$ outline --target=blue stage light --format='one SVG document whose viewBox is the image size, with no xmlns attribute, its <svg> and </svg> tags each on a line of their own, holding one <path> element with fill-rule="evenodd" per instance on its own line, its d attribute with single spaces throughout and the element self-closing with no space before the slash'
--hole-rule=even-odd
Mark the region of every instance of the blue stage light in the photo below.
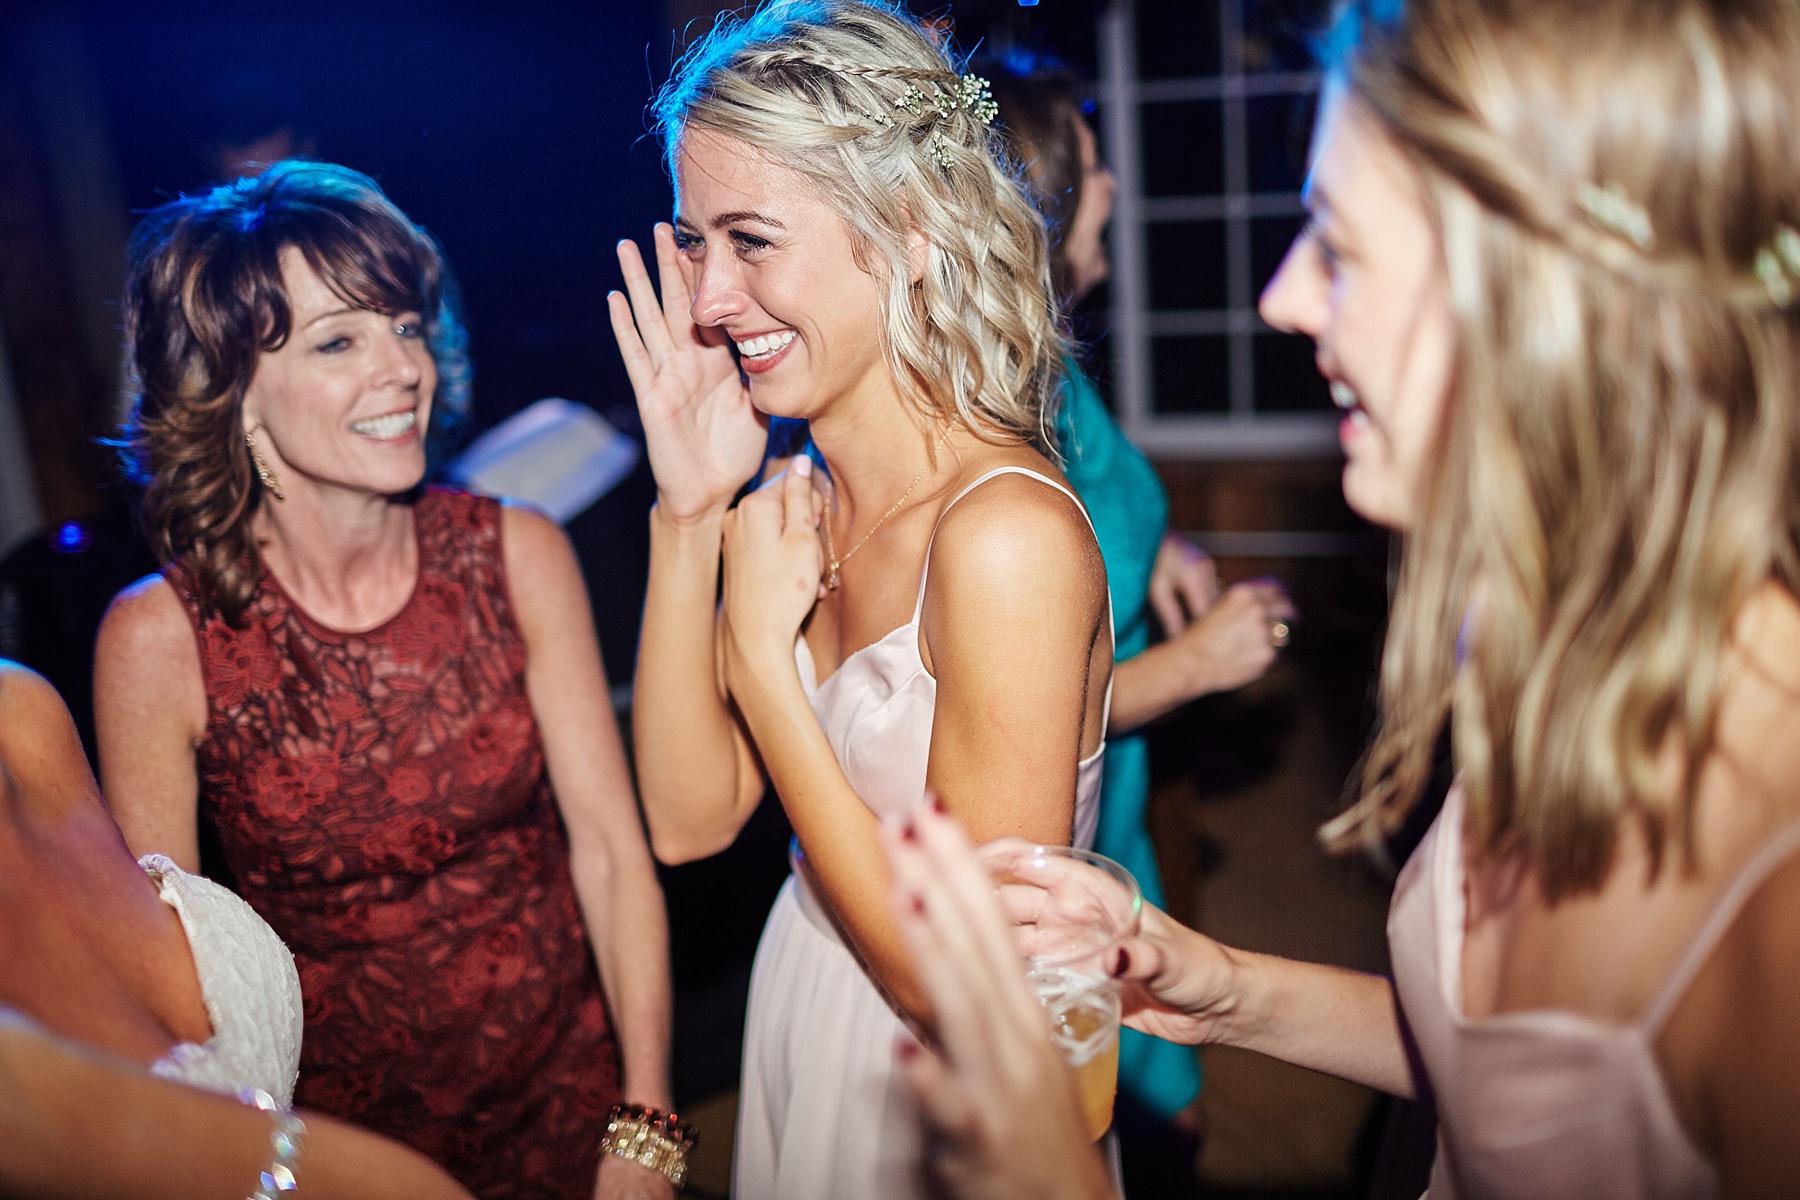
<svg viewBox="0 0 1800 1200">
<path fill-rule="evenodd" d="M 57 552 L 68 554 L 77 553 L 86 549 L 90 542 L 90 534 L 79 522 L 69 521 L 60 526 L 52 538 L 52 546 Z"/>
</svg>

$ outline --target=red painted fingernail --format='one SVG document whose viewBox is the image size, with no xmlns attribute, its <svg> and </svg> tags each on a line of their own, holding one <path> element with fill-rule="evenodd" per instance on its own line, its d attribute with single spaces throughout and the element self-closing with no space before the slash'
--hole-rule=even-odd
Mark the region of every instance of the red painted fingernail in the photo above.
<svg viewBox="0 0 1800 1200">
<path fill-rule="evenodd" d="M 896 1046 L 896 1054 L 903 1060 L 912 1060 L 919 1054 L 919 1046 L 909 1039 L 897 1041 Z"/>
<path fill-rule="evenodd" d="M 941 815 L 947 815 L 947 809 L 941 797 L 935 793 L 930 794 L 930 804 L 933 811 Z"/>
<path fill-rule="evenodd" d="M 908 843 L 917 843 L 917 832 L 915 822 L 909 817 L 901 827 L 900 834 L 901 839 Z"/>
<path fill-rule="evenodd" d="M 922 894 L 914 892 L 910 899 L 910 903 L 912 908 L 916 915 L 924 916 L 925 912 L 925 903 Z"/>
</svg>

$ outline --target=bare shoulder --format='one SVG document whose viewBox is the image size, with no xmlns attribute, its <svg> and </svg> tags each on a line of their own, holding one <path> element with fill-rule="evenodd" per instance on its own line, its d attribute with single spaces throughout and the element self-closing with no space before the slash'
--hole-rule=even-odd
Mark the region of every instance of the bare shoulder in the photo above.
<svg viewBox="0 0 1800 1200">
<path fill-rule="evenodd" d="M 149 576 L 125 588 L 111 603 L 98 632 L 94 667 L 96 720 L 105 744 L 108 729 L 180 721 L 193 738 L 205 730 L 206 692 L 194 627 L 172 584 L 160 576 Z"/>
<path fill-rule="evenodd" d="M 501 504 L 501 526 L 503 550 L 509 569 L 516 559 L 525 564 L 544 556 L 556 557 L 572 552 L 566 533 L 552 518 L 534 506 L 505 499 Z"/>
<path fill-rule="evenodd" d="M 123 589 L 109 605 L 99 631 L 99 653 L 133 654 L 178 647 L 193 648 L 193 627 L 187 612 L 173 586 L 160 575 L 149 575 Z"/>
<path fill-rule="evenodd" d="M 42 746 L 48 738 L 74 737 L 73 720 L 60 694 L 47 679 L 23 665 L 0 658 L 0 753 L 11 764 L 16 750 Z"/>
<path fill-rule="evenodd" d="M 592 628 L 586 588 L 572 543 L 563 528 L 549 516 L 532 507 L 508 503 L 502 507 L 502 542 L 508 594 L 529 646 L 574 645 L 567 640 L 573 636 L 589 642 Z"/>
<path fill-rule="evenodd" d="M 543 603 L 581 584 L 579 569 L 572 544 L 563 528 L 550 517 L 534 507 L 505 501 L 502 507 L 501 535 L 503 556 L 512 602 L 522 611 L 541 608 Z"/>
<path fill-rule="evenodd" d="M 1078 592 L 1105 596 L 1104 565 L 1089 522 L 1074 496 L 1029 475 L 1012 472 L 986 480 L 942 514 L 931 552 L 931 578 L 952 581 L 967 576 L 987 577 L 1010 586 L 1033 582 L 1059 590 L 1054 581 L 1063 579 Z M 1047 463 L 1032 469 L 1059 484 L 1063 484 Z"/>
</svg>

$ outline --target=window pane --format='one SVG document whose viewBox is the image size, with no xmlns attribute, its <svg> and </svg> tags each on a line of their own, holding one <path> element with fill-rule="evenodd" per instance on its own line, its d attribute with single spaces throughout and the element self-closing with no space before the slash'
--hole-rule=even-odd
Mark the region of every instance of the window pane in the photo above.
<svg viewBox="0 0 1800 1200">
<path fill-rule="evenodd" d="M 1229 410 L 1229 363 L 1228 340 L 1224 335 L 1184 336 L 1155 337 L 1151 345 L 1154 407 L 1158 413 L 1223 413 Z"/>
<path fill-rule="evenodd" d="M 1218 0 L 1139 0 L 1135 7 L 1138 72 L 1140 79 L 1152 79 L 1218 75 L 1220 58 Z"/>
<path fill-rule="evenodd" d="M 1252 283 L 1257 295 L 1267 285 L 1293 241 L 1305 224 L 1304 216 L 1254 218 L 1251 223 L 1251 249 Z"/>
<path fill-rule="evenodd" d="M 1251 191 L 1263 193 L 1299 191 L 1304 181 L 1314 101 L 1312 93 L 1250 97 L 1247 101 L 1246 110 Z"/>
<path fill-rule="evenodd" d="M 1151 223 L 1146 226 L 1146 261 L 1148 269 L 1150 307 L 1155 310 L 1224 308 L 1227 304 L 1225 225 L 1220 220 Z"/>
<path fill-rule="evenodd" d="M 1333 408 L 1326 385 L 1314 362 L 1314 348 L 1311 339 L 1303 335 L 1264 333 L 1254 337 L 1254 366 L 1256 377 L 1256 407 L 1259 412 L 1329 411 Z"/>
<path fill-rule="evenodd" d="M 1217 99 L 1148 104 L 1141 107 L 1141 118 L 1144 192 L 1146 196 L 1213 195 L 1223 191 L 1222 108 Z"/>
</svg>

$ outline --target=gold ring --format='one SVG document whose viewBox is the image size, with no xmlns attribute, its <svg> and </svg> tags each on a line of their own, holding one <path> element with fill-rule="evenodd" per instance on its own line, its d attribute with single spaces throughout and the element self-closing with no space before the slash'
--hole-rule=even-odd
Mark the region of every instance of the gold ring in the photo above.
<svg viewBox="0 0 1800 1200">
<path fill-rule="evenodd" d="M 1291 633 L 1290 627 L 1285 621 L 1276 620 L 1270 623 L 1270 637 L 1272 645 L 1277 648 L 1282 648 L 1289 644 Z"/>
</svg>

